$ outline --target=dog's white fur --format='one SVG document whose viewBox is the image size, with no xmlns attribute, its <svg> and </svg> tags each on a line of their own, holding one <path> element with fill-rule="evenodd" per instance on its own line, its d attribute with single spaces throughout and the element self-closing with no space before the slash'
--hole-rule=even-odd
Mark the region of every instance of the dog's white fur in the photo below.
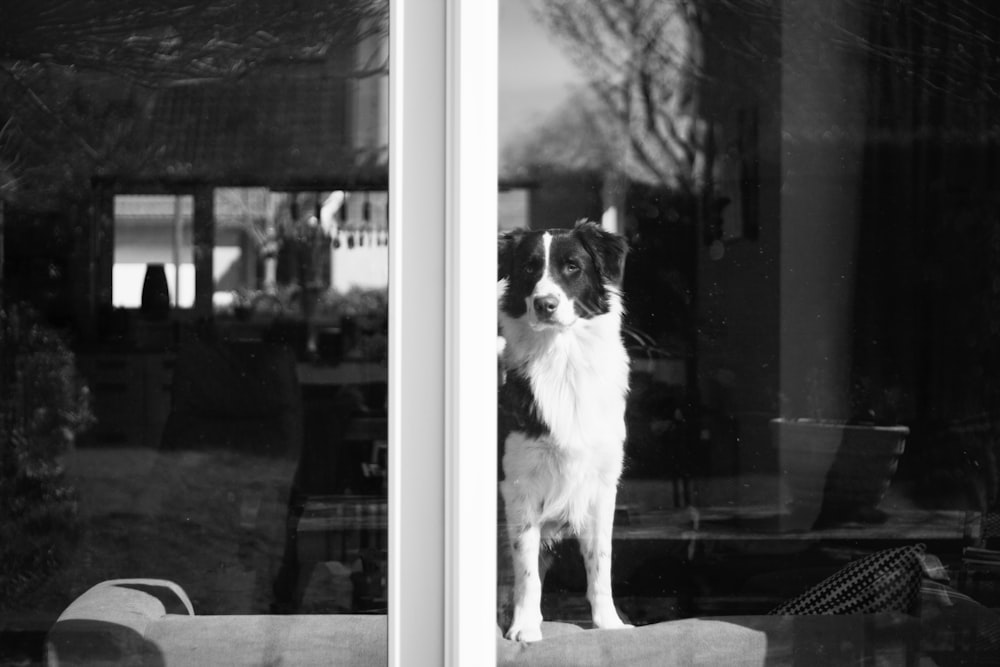
<svg viewBox="0 0 1000 667">
<path fill-rule="evenodd" d="M 515 578 L 513 620 L 505 636 L 513 640 L 534 641 L 541 638 L 541 578 L 539 570 L 540 548 L 567 527 L 578 536 L 587 574 L 587 596 L 596 628 L 626 628 L 615 610 L 611 588 L 611 545 L 617 486 L 622 470 L 625 435 L 625 405 L 628 388 L 629 360 L 621 338 L 622 299 L 616 287 L 608 285 L 610 311 L 590 318 L 577 318 L 568 298 L 553 280 L 542 278 L 531 296 L 553 295 L 561 300 L 554 323 L 539 323 L 529 302 L 526 315 L 514 319 L 500 310 L 504 367 L 523 369 L 530 382 L 541 417 L 551 433 L 538 439 L 514 431 L 505 442 L 501 491 L 505 504 Z M 505 285 L 499 284 L 498 293 L 503 294 Z"/>
</svg>

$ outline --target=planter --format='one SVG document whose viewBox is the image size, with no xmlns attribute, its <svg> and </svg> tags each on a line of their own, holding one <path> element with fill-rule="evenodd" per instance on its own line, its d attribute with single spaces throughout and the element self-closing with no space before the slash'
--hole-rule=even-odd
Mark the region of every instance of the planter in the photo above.
<svg viewBox="0 0 1000 667">
<path fill-rule="evenodd" d="M 305 321 L 294 319 L 286 319 L 278 318 L 273 321 L 263 334 L 263 342 L 282 345 L 289 347 L 300 361 L 308 359 L 308 328 Z"/>
<path fill-rule="evenodd" d="M 335 327 L 323 327 L 318 330 L 316 334 L 316 351 L 320 360 L 327 364 L 336 365 L 342 362 L 345 351 L 344 337 L 340 329 Z"/>
<path fill-rule="evenodd" d="M 782 505 L 789 510 L 781 519 L 782 528 L 788 530 L 803 530 L 840 521 L 877 521 L 885 517 L 877 508 L 889 487 L 904 449 L 909 429 L 904 426 L 849 425 L 841 423 L 806 420 L 773 419 L 771 423 L 773 441 L 778 453 Z"/>
<path fill-rule="evenodd" d="M 145 318 L 151 320 L 166 320 L 169 316 L 171 306 L 169 289 L 164 264 L 147 264 L 141 295 L 140 311 Z"/>
</svg>

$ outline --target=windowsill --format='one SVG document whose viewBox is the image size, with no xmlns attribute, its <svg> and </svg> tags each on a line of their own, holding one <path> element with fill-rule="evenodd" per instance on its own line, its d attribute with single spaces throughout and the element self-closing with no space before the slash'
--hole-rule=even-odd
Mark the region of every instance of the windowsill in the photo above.
<svg viewBox="0 0 1000 667">
<path fill-rule="evenodd" d="M 789 516 L 789 512 L 774 505 L 741 506 L 663 509 L 628 514 L 628 524 L 615 526 L 615 539 L 620 540 L 745 541 L 809 541 L 832 540 L 855 542 L 876 541 L 883 544 L 893 541 L 906 542 L 933 540 L 973 540 L 977 538 L 979 513 L 965 510 L 939 510 L 897 509 L 888 512 L 886 521 L 877 525 L 852 521 L 806 530 L 783 530 L 782 519 Z"/>
</svg>

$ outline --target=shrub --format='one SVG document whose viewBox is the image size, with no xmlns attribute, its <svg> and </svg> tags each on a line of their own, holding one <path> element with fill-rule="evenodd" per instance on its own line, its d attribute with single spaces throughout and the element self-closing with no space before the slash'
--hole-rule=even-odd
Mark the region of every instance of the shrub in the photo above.
<svg viewBox="0 0 1000 667">
<path fill-rule="evenodd" d="M 88 391 L 77 375 L 74 356 L 57 333 L 39 322 L 35 313 L 27 306 L 17 305 L 0 311 L 0 509 L 0 600 L 10 601 L 34 581 L 52 570 L 72 543 L 77 531 L 77 504 L 75 491 L 67 481 L 61 460 L 72 448 L 76 436 L 92 422 Z"/>
<path fill-rule="evenodd" d="M 321 296 L 319 308 L 325 316 L 336 318 L 360 318 L 370 322 L 375 329 L 384 328 L 388 317 L 388 288 L 369 288 L 353 287 L 343 293 L 331 288 Z"/>
</svg>

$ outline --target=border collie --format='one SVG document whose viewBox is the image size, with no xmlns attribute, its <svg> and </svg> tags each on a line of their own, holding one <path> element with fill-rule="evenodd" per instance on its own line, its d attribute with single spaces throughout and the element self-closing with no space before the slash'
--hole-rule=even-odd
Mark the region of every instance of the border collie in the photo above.
<svg viewBox="0 0 1000 667">
<path fill-rule="evenodd" d="M 505 636 L 518 641 L 541 640 L 541 551 L 568 533 L 578 537 L 587 575 L 587 596 L 596 628 L 625 628 L 614 607 L 611 586 L 611 551 L 617 487 L 622 468 L 626 433 L 624 417 L 630 364 L 621 337 L 622 298 L 620 288 L 627 246 L 624 239 L 589 221 L 579 221 L 573 229 L 502 232 L 498 245 L 498 299 L 501 363 L 505 377 L 499 392 L 503 481 L 500 485 L 506 516 L 514 573 L 513 620 Z"/>
</svg>

